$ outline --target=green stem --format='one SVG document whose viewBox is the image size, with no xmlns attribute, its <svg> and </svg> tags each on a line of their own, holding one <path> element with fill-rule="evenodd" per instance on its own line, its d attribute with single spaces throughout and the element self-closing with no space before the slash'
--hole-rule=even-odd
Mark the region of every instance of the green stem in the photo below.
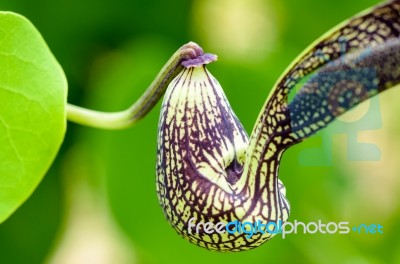
<svg viewBox="0 0 400 264">
<path fill-rule="evenodd" d="M 163 95 L 170 82 L 176 77 L 183 68 L 182 63 L 186 62 L 185 67 L 191 67 L 203 58 L 207 58 L 209 62 L 216 59 L 215 55 L 204 54 L 202 48 L 197 44 L 193 42 L 189 42 L 177 50 L 168 61 L 142 96 L 129 108 L 123 111 L 113 113 L 96 111 L 69 104 L 67 106 L 67 118 L 68 120 L 82 125 L 105 129 L 122 129 L 133 125 L 146 115 L 154 106 Z"/>
</svg>

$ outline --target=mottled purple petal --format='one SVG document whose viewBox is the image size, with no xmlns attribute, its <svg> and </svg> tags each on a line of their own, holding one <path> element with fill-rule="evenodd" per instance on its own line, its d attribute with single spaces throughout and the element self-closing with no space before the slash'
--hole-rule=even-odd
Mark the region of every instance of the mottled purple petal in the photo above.
<svg viewBox="0 0 400 264">
<path fill-rule="evenodd" d="M 182 62 L 182 66 L 186 67 L 184 68 L 199 67 L 203 65 L 208 64 L 212 62 L 217 60 L 217 55 L 212 54 L 208 53 L 206 53 L 198 56 L 197 58 L 191 59 L 186 60 Z"/>
</svg>

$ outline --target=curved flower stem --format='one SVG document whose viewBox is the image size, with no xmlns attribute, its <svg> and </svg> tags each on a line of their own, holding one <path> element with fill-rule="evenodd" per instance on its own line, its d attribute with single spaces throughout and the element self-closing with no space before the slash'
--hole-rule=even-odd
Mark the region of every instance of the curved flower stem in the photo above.
<svg viewBox="0 0 400 264">
<path fill-rule="evenodd" d="M 126 128 L 134 124 L 146 115 L 154 106 L 163 95 L 168 85 L 179 73 L 184 67 L 193 67 L 215 61 L 217 57 L 211 54 L 205 54 L 200 46 L 193 42 L 189 42 L 177 50 L 168 61 L 142 96 L 129 108 L 123 111 L 117 112 L 103 112 L 92 110 L 69 104 L 67 106 L 67 118 L 68 120 L 82 125 L 105 129 L 121 129 Z"/>
</svg>

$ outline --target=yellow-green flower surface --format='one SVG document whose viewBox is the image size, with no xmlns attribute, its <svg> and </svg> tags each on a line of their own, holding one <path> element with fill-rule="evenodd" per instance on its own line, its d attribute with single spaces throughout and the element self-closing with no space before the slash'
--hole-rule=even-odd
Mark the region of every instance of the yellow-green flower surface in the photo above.
<svg viewBox="0 0 400 264">
<path fill-rule="evenodd" d="M 185 68 L 169 85 L 163 102 L 159 124 L 157 174 L 157 190 L 160 203 L 168 220 L 180 235 L 199 246 L 218 251 L 239 251 L 255 248 L 272 237 L 271 232 L 257 233 L 251 236 L 241 233 L 210 233 L 203 229 L 191 233 L 189 222 L 193 217 L 196 222 L 226 223 L 237 220 L 243 222 L 285 222 L 288 218 L 290 209 L 284 186 L 278 178 L 278 170 L 281 157 L 286 149 L 320 130 L 341 114 L 374 95 L 400 83 L 400 1 L 392 1 L 370 9 L 336 27 L 320 38 L 298 57 L 278 81 L 265 104 L 249 138 L 230 106 L 219 83 L 206 69 L 200 61 L 184 64 Z M 306 80 L 297 90 L 300 81 Z"/>
</svg>

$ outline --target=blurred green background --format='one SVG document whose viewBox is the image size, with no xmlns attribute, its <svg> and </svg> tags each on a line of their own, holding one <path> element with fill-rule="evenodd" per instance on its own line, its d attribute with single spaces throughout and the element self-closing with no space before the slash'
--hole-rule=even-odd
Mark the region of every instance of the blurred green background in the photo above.
<svg viewBox="0 0 400 264">
<path fill-rule="evenodd" d="M 277 237 L 255 250 L 239 253 L 225 254 L 206 251 L 191 244 L 179 237 L 166 221 L 158 204 L 155 189 L 155 171 L 157 126 L 159 106 L 135 127 L 122 131 L 102 131 L 69 123 L 65 142 L 54 164 L 32 197 L 8 220 L 0 226 L 0 263 L 140 263 L 233 263 L 400 263 L 400 228 L 396 225 L 400 219 L 400 168 L 397 158 L 400 154 L 400 126 L 397 121 L 399 90 L 393 89 L 376 98 L 380 108 L 373 113 L 368 102 L 339 120 L 323 132 L 292 148 L 285 153 L 280 170 L 280 177 L 285 184 L 292 209 L 290 220 L 334 222 L 347 221 L 352 225 L 376 223 L 385 226 L 383 235 L 360 234 L 336 235 L 307 234 L 289 235 L 284 239 Z M 136 0 L 37 1 L 1 0 L 0 9 L 21 13 L 33 22 L 66 72 L 69 84 L 69 102 L 98 110 L 115 111 L 124 109 L 140 96 L 167 60 L 178 47 L 191 40 L 200 44 L 205 50 L 219 55 L 219 61 L 208 67 L 224 88 L 233 108 L 249 133 L 271 87 L 289 63 L 316 38 L 341 21 L 378 2 L 374 0 L 353 1 L 283 0 L 196 0 L 188 1 Z M 378 149 L 378 156 L 368 156 L 362 148 L 348 149 L 358 142 L 371 144 Z M 357 122 L 364 118 L 372 126 L 368 129 L 359 129 Z M 352 131 L 352 138 L 343 130 Z"/>
</svg>

